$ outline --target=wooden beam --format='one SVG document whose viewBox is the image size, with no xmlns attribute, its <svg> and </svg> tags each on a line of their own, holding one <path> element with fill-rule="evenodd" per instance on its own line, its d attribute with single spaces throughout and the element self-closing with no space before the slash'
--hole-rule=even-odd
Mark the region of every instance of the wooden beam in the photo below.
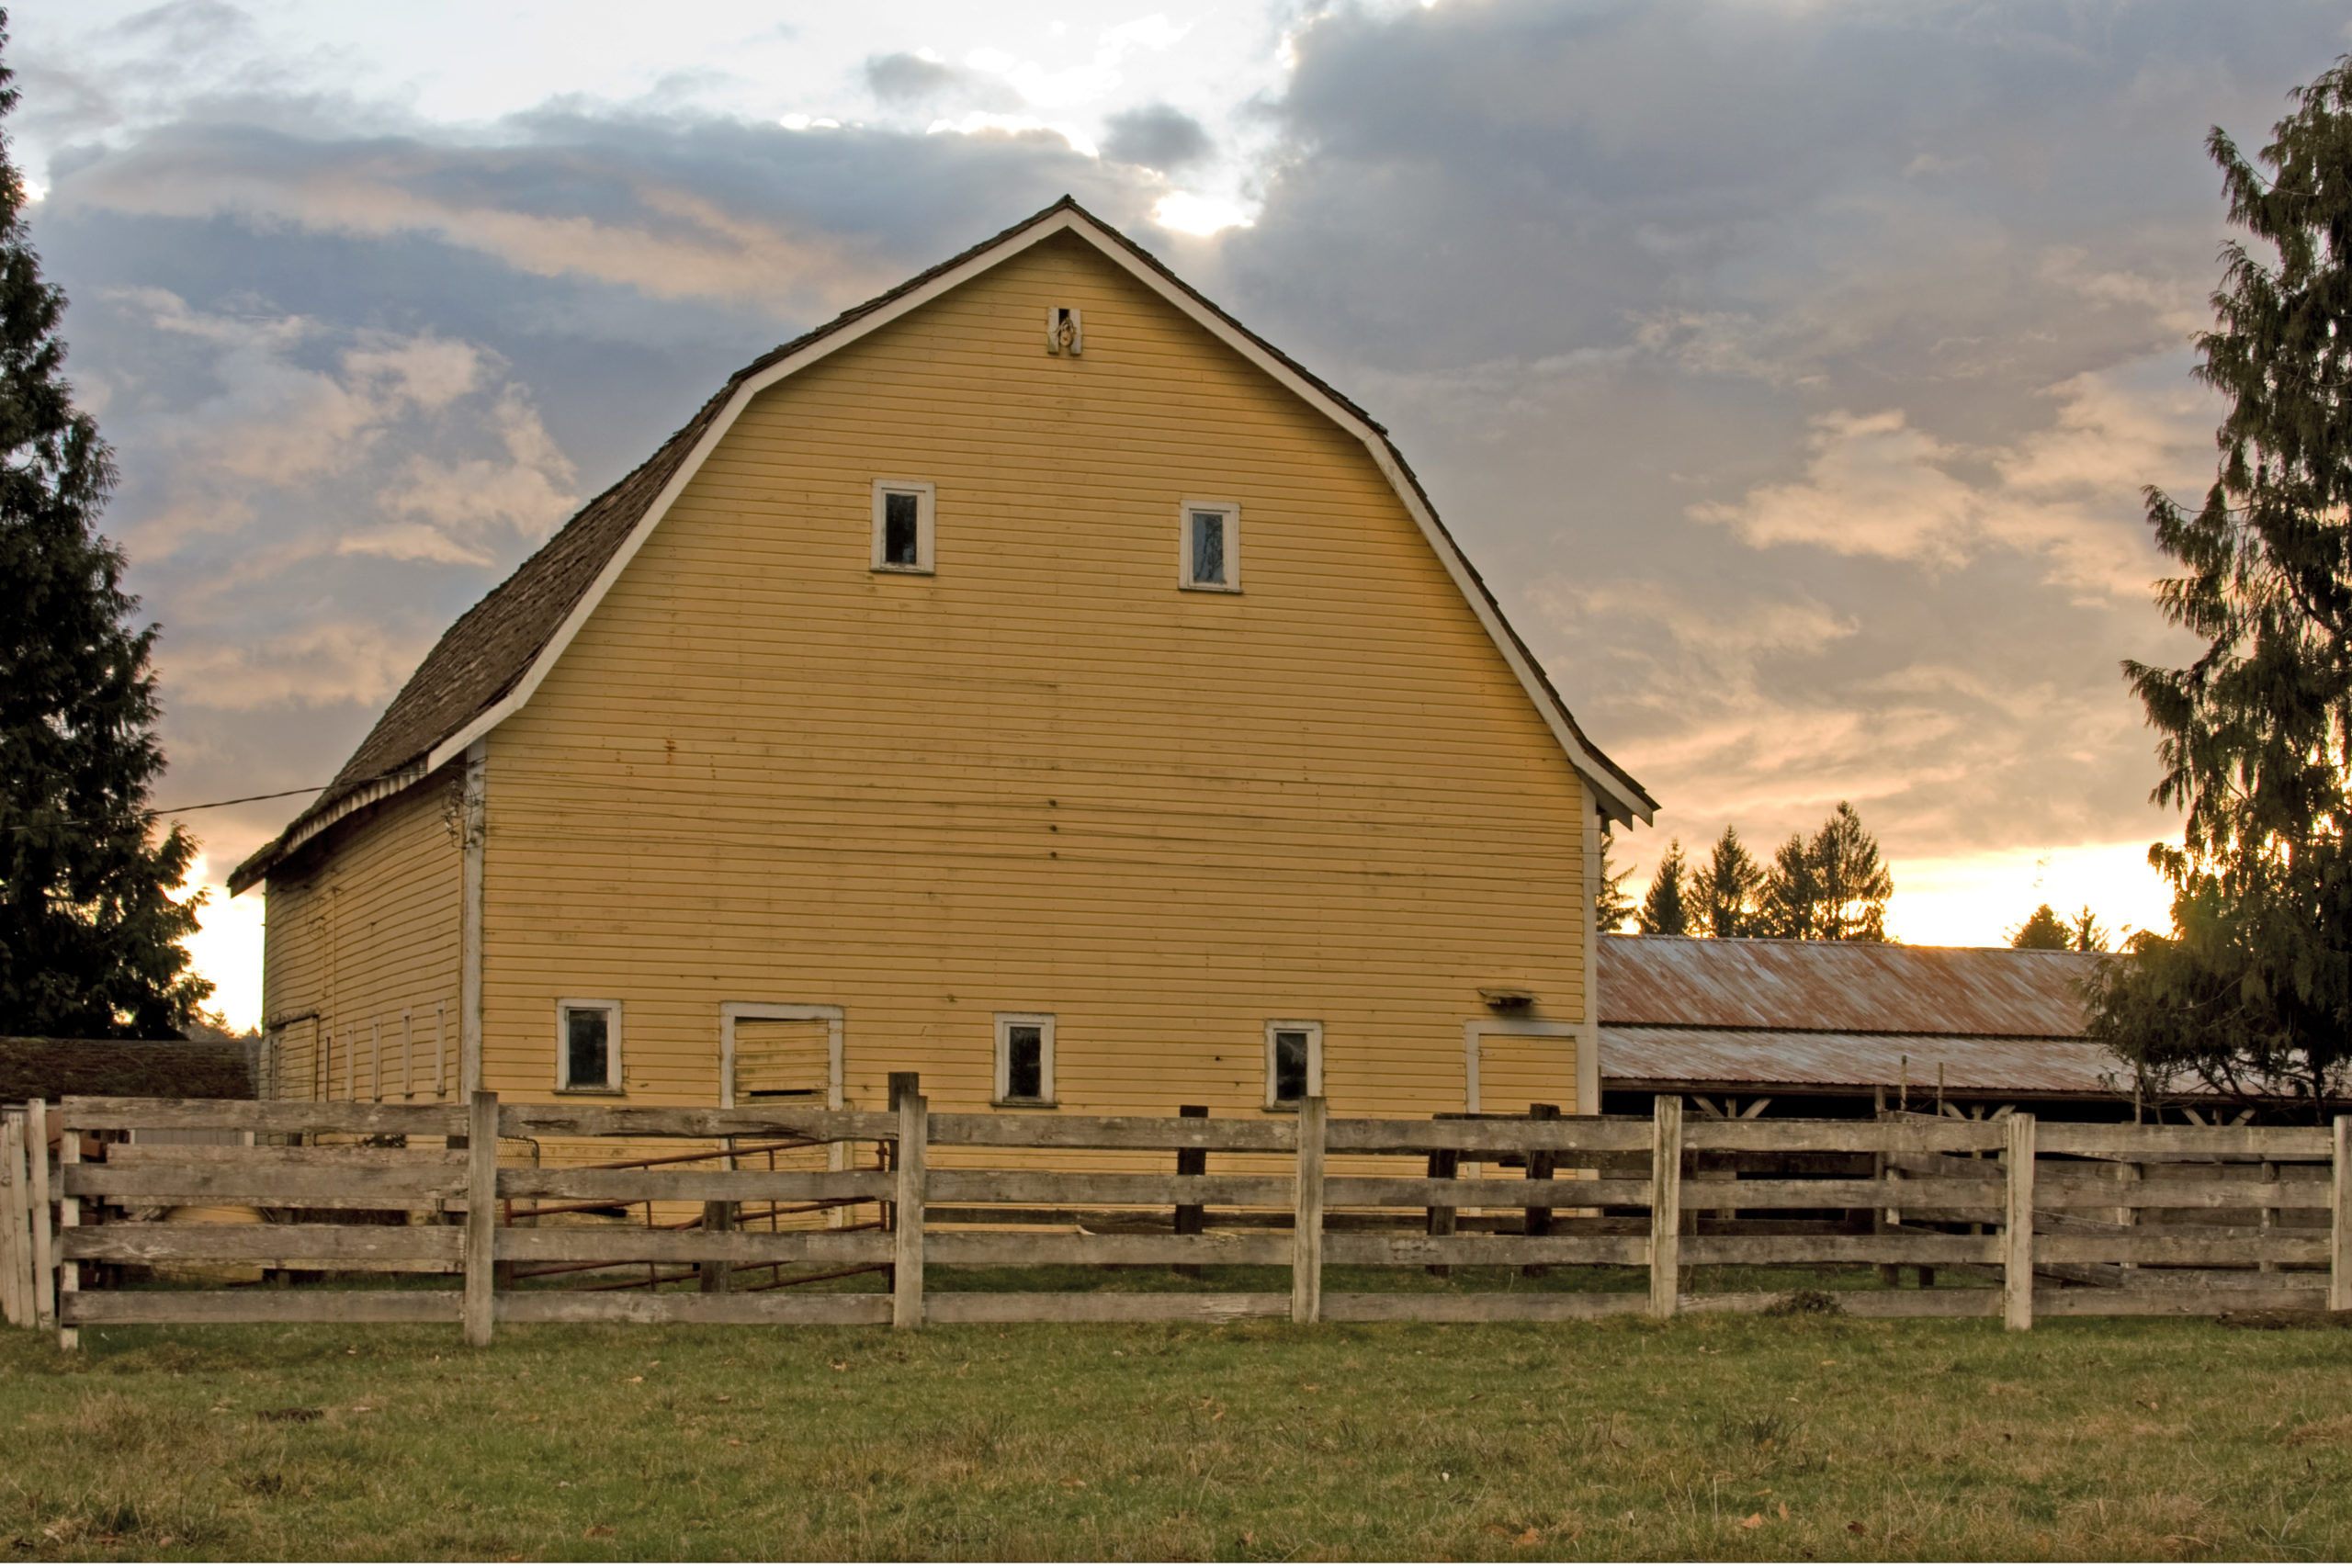
<svg viewBox="0 0 2352 1568">
<path fill-rule="evenodd" d="M 1089 1322 L 1193 1322 L 1222 1323 L 1255 1318 L 1279 1318 L 1290 1313 L 1290 1298 L 1276 1292 L 1238 1293 L 1179 1292 L 1164 1292 L 1069 1293 L 973 1292 L 933 1293 L 925 1305 L 930 1321 L 943 1323 Z"/>
<path fill-rule="evenodd" d="M 74 1297 L 69 1318 L 72 1324 L 407 1323 L 457 1323 L 461 1317 L 462 1292 L 451 1291 L 154 1291 L 82 1292 Z"/>
</svg>

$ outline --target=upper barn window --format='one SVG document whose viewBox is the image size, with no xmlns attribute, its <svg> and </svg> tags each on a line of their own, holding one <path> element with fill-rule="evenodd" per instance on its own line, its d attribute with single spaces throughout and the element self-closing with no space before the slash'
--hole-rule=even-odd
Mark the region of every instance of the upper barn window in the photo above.
<svg viewBox="0 0 2352 1568">
<path fill-rule="evenodd" d="M 1237 503 L 1186 502 L 1180 510 L 1180 586 L 1188 589 L 1229 592 L 1239 591 L 1239 508 Z"/>
<path fill-rule="evenodd" d="M 873 487 L 873 514 L 872 569 L 878 571 L 930 573 L 933 570 L 935 487 L 927 481 L 876 480 Z"/>
</svg>

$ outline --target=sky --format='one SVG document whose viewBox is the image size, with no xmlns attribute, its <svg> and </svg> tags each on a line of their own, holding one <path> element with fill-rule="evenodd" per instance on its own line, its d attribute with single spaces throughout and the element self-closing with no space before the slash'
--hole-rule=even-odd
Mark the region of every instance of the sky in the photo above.
<svg viewBox="0 0 2352 1568">
<path fill-rule="evenodd" d="M 1070 192 L 1385 422 L 1589 734 L 1665 805 L 1614 851 L 1637 891 L 1670 840 L 1697 849 L 1734 824 L 1759 854 L 1850 800 L 1893 867 L 1892 934 L 1913 942 L 1996 944 L 2042 900 L 2124 929 L 2165 926 L 2166 896 L 2145 854 L 2179 824 L 2149 803 L 2154 746 L 2120 661 L 2184 662 L 2196 650 L 2153 609 L 2143 486 L 2195 496 L 2211 480 L 2217 403 L 2189 376 L 2227 232 L 2208 130 L 2259 148 L 2298 85 L 2352 48 L 2344 7 L 2282 0 L 1439 0 L 1439 4 L 692 4 L 18 0 L 6 52 L 24 98 L 7 127 L 47 274 L 69 292 L 70 376 L 119 455 L 122 481 L 103 520 L 161 637 L 166 807 L 319 786 L 333 774 L 441 630 L 592 496 L 639 462 L 740 364 Z M 204 843 L 205 930 L 193 945 L 232 1025 L 258 1019 L 260 899 L 219 884 L 305 803 L 300 795 L 183 816 Z"/>
</svg>

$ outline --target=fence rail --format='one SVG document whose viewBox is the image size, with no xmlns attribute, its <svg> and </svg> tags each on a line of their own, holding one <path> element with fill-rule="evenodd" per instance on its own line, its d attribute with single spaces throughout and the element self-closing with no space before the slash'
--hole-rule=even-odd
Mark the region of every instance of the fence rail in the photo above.
<svg viewBox="0 0 2352 1568">
<path fill-rule="evenodd" d="M 502 1322 L 880 1323 L 1144 1320 L 1548 1321 L 1625 1312 L 1757 1311 L 1784 1298 L 1775 1292 L 1690 1291 L 1694 1267 L 1876 1268 L 1882 1289 L 1827 1292 L 1847 1312 L 1886 1316 L 1996 1315 L 2021 1330 L 2038 1316 L 2352 1306 L 2352 1117 L 2323 1128 L 2159 1127 L 1903 1116 L 1869 1122 L 1687 1121 L 1679 1097 L 1658 1097 L 1651 1118 L 1530 1116 L 1412 1121 L 1329 1117 L 1318 1099 L 1284 1120 L 933 1113 L 910 1078 L 889 1112 L 503 1104 L 485 1093 L 466 1106 L 75 1099 L 0 1113 L 0 1308 L 10 1324 L 55 1328 L 68 1346 L 88 1324 L 262 1322 L 457 1322 L 479 1344 Z M 930 1289 L 924 1270 L 1063 1265 L 1285 1268 L 1290 1292 L 1006 1292 Z M 1615 1269 L 1589 1289 L 1324 1291 L 1329 1269 Z M 215 1271 L 266 1269 L 265 1280 L 222 1288 L 121 1289 L 130 1270 Z M 272 1289 L 326 1273 L 442 1276 L 457 1289 Z M 545 1148 L 617 1142 L 664 1152 L 600 1164 L 545 1162 Z M 237 1145 L 140 1144 L 141 1132 L 242 1134 Z M 788 1288 L 857 1274 L 881 1277 L 882 1290 L 811 1293 Z M 829 1168 L 779 1168 L 778 1154 L 824 1156 Z M 1936 1285 L 1947 1269 L 1976 1279 Z"/>
</svg>

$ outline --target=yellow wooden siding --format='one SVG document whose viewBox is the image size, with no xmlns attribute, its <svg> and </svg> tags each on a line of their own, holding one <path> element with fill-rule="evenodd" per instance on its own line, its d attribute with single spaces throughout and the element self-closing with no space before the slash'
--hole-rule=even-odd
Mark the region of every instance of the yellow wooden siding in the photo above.
<svg viewBox="0 0 2352 1568">
<path fill-rule="evenodd" d="M 462 887 L 452 770 L 336 829 L 333 852 L 304 875 L 273 874 L 266 886 L 264 1014 L 277 1031 L 277 1094 L 295 1099 L 378 1098 L 389 1100 L 434 1099 L 437 1035 L 441 1095 L 454 1099 L 458 1091 L 458 973 Z"/>
<path fill-rule="evenodd" d="M 1185 1101 L 1261 1115 L 1266 1019 L 1321 1020 L 1327 1091 L 1338 1113 L 1417 1115 L 1464 1107 L 1462 1030 L 1486 985 L 1533 990 L 1539 1019 L 1581 1019 L 1584 792 L 1530 701 L 1363 447 L 1077 241 L 1035 249 L 765 392 L 729 433 L 530 702 L 490 738 L 484 1032 L 489 1088 L 539 1099 L 554 1082 L 553 998 L 623 997 L 628 1097 L 646 1102 L 715 1102 L 723 1001 L 843 1005 L 848 1104 L 880 1108 L 888 1071 L 916 1069 L 937 1109 L 984 1109 L 992 1089 L 995 1011 L 1055 1013 L 1058 1102 L 1069 1111 L 1167 1114 Z M 938 487 L 935 577 L 868 571 L 874 479 L 928 479 Z M 1240 503 L 1239 594 L 1179 592 L 1179 506 L 1187 500 Z M 1087 353 L 1075 362 L 1041 352 L 1045 306 L 1085 310 Z M 1575 1053 L 1564 1041 L 1539 1097 L 1575 1109 Z"/>
</svg>

